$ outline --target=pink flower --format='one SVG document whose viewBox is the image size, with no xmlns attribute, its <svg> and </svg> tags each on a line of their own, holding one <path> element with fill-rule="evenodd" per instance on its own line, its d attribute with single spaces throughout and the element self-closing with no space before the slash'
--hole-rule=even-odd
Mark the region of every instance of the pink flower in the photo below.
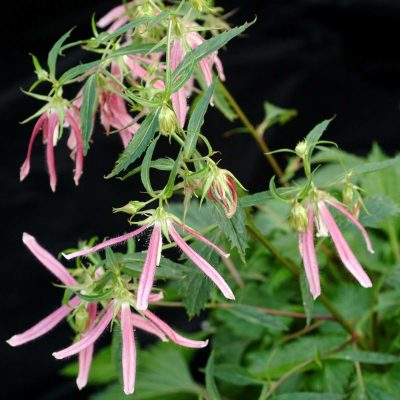
<svg viewBox="0 0 400 400">
<path fill-rule="evenodd" d="M 315 205 L 317 209 L 313 208 L 313 204 L 307 205 L 307 212 L 308 222 L 306 230 L 299 233 L 299 248 L 301 256 L 303 260 L 306 276 L 309 284 L 310 291 L 315 299 L 319 296 L 321 292 L 317 258 L 314 243 L 314 224 L 317 224 L 317 236 L 326 236 L 330 235 L 337 250 L 339 256 L 344 265 L 363 287 L 372 287 L 372 282 L 354 255 L 328 208 L 327 204 L 335 208 L 339 211 L 352 223 L 359 229 L 363 236 L 366 243 L 367 248 L 370 253 L 373 253 L 371 242 L 367 233 L 363 226 L 338 202 L 330 199 L 318 200 Z"/>
<path fill-rule="evenodd" d="M 60 135 L 60 117 L 56 109 L 49 109 L 42 114 L 37 121 L 32 132 L 28 148 L 26 159 L 20 169 L 20 181 L 24 180 L 29 173 L 30 169 L 30 161 L 33 144 L 41 129 L 43 133 L 43 141 L 46 145 L 46 157 L 50 180 L 50 185 L 53 192 L 56 190 L 57 179 L 54 152 L 54 146 L 56 145 Z M 74 182 L 77 186 L 83 171 L 83 160 L 84 154 L 83 150 L 82 135 L 79 113 L 75 107 L 71 106 L 66 108 L 65 113 L 65 124 L 70 127 L 70 137 L 68 141 L 68 145 L 72 151 L 71 155 L 75 162 Z"/>
<path fill-rule="evenodd" d="M 156 269 L 160 261 L 162 241 L 161 225 L 158 221 L 151 225 L 145 225 L 129 233 L 113 239 L 108 240 L 91 248 L 84 249 L 67 255 L 63 254 L 68 260 L 80 256 L 85 256 L 109 246 L 123 242 L 130 238 L 138 235 L 152 226 L 152 232 L 146 258 L 139 282 L 137 305 L 138 310 L 146 310 L 148 303 L 148 297 L 153 285 Z M 196 264 L 200 270 L 214 282 L 226 298 L 233 300 L 235 297 L 231 289 L 223 278 L 208 262 L 190 247 L 182 238 L 176 230 L 174 226 L 179 226 L 182 230 L 187 232 L 196 238 L 202 241 L 215 250 L 223 257 L 228 257 L 229 255 L 223 252 L 220 248 L 203 236 L 191 228 L 184 226 L 172 219 L 167 219 L 166 226 L 169 234 L 178 246 L 194 264 Z"/>
<path fill-rule="evenodd" d="M 122 26 L 129 22 L 129 18 L 127 14 L 126 15 L 127 7 L 134 2 L 129 2 L 131 3 L 124 4 L 116 7 L 112 9 L 106 14 L 97 22 L 97 26 L 104 29 L 108 26 L 107 32 L 112 33 Z"/>
<path fill-rule="evenodd" d="M 125 148 L 139 128 L 139 124 L 135 122 L 131 115 L 128 113 L 125 102 L 121 96 L 117 93 L 120 89 L 115 82 L 109 82 L 109 85 L 113 85 L 114 90 L 103 90 L 100 95 L 100 116 L 101 122 L 107 133 L 109 132 L 111 127 L 119 131 L 120 136 Z M 121 83 L 123 80 L 123 76 L 120 68 L 117 63 L 112 63 L 111 72 Z"/>
<path fill-rule="evenodd" d="M 174 331 L 171 327 L 147 310 L 145 314 L 146 318 L 132 313 L 129 302 L 123 302 L 119 309 L 115 300 L 109 303 L 104 310 L 96 325 L 91 328 L 81 339 L 70 346 L 53 354 L 54 358 L 61 359 L 80 353 L 91 347 L 101 335 L 113 319 L 114 315 L 118 315 L 121 322 L 122 346 L 122 361 L 124 392 L 130 394 L 134 393 L 136 369 L 136 351 L 134 337 L 134 328 L 137 327 L 155 335 L 165 342 L 169 338 L 174 342 L 184 347 L 201 348 L 207 346 L 208 341 L 197 341 L 185 338 Z"/>
</svg>

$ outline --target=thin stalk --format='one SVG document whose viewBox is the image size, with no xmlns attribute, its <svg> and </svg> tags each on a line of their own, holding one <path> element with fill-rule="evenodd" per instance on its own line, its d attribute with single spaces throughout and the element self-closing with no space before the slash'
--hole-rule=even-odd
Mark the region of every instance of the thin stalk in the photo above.
<svg viewBox="0 0 400 400">
<path fill-rule="evenodd" d="M 282 182 L 282 178 L 284 175 L 284 173 L 273 154 L 270 154 L 271 151 L 263 136 L 259 134 L 257 130 L 247 117 L 225 85 L 219 81 L 218 82 L 219 87 L 225 97 L 236 113 L 243 124 L 249 131 L 252 136 L 262 151 L 266 159 L 271 166 L 274 172 Z"/>
</svg>

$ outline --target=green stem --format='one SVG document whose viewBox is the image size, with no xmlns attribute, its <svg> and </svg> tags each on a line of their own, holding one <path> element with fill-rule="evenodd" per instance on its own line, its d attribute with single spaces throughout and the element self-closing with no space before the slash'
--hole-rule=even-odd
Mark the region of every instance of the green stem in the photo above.
<svg viewBox="0 0 400 400">
<path fill-rule="evenodd" d="M 247 117 L 225 85 L 220 81 L 218 81 L 219 88 L 225 97 L 236 113 L 243 124 L 249 131 L 252 136 L 262 151 L 266 159 L 271 166 L 275 174 L 281 179 L 283 177 L 284 173 L 273 154 L 270 154 L 271 151 L 263 136 L 259 134 L 257 130 Z"/>
</svg>

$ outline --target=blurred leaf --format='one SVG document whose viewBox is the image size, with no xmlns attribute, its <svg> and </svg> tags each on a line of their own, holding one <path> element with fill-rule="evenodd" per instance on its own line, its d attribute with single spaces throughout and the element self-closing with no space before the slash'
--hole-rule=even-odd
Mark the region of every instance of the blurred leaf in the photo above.
<svg viewBox="0 0 400 400">
<path fill-rule="evenodd" d="M 80 114 L 82 133 L 82 138 L 84 149 L 84 154 L 86 155 L 88 150 L 93 127 L 94 118 L 97 105 L 97 75 L 93 73 L 87 80 L 83 88 L 82 97 L 82 105 L 80 110 Z"/>
<path fill-rule="evenodd" d="M 263 134 L 267 129 L 276 124 L 284 125 L 285 124 L 292 119 L 298 115 L 297 110 L 293 109 L 287 109 L 281 108 L 265 100 L 264 104 L 264 108 L 265 116 L 263 120 L 260 125 L 263 128 L 262 131 Z"/>
<path fill-rule="evenodd" d="M 360 220 L 361 224 L 366 227 L 375 228 L 382 228 L 382 224 L 390 217 L 397 217 L 400 213 L 400 208 L 392 199 L 388 197 L 383 194 L 374 194 L 365 198 L 364 202 L 368 213 L 364 212 L 361 213 Z"/>
<path fill-rule="evenodd" d="M 207 363 L 205 370 L 205 374 L 206 388 L 211 400 L 221 400 L 221 398 L 215 380 L 214 375 L 215 377 L 214 364 L 214 353 L 212 352 L 209 357 Z"/>
<path fill-rule="evenodd" d="M 303 305 L 306 316 L 306 325 L 309 326 L 311 322 L 312 318 L 313 309 L 314 305 L 314 301 L 312 296 L 310 292 L 309 286 L 305 273 L 303 269 L 301 269 L 299 278 L 300 282 L 300 286 L 302 298 Z"/>
<path fill-rule="evenodd" d="M 308 393 L 305 392 L 301 393 L 290 393 L 280 394 L 273 397 L 274 400 L 323 400 L 321 399 L 328 400 L 342 400 L 344 399 L 343 395 L 339 394 L 329 393 Z"/>
<path fill-rule="evenodd" d="M 350 361 L 357 361 L 362 363 L 373 364 L 385 364 L 396 363 L 400 362 L 400 356 L 392 355 L 393 354 L 388 354 L 373 352 L 349 350 L 344 350 L 334 354 L 330 356 L 330 358 L 343 360 Z"/>
<path fill-rule="evenodd" d="M 215 366 L 215 376 L 219 379 L 237 386 L 258 385 L 263 385 L 265 382 L 251 376 L 246 369 L 238 365 L 228 364 L 220 364 Z"/>
</svg>

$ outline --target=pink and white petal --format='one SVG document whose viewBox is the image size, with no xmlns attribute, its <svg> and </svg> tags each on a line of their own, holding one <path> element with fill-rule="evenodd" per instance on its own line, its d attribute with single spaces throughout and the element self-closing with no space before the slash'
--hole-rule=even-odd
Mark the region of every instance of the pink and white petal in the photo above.
<svg viewBox="0 0 400 400">
<path fill-rule="evenodd" d="M 78 358 L 79 370 L 78 375 L 76 381 L 77 386 L 79 390 L 83 389 L 87 384 L 90 370 L 92 363 L 94 348 L 94 343 L 83 350 L 79 352 L 79 360 Z"/>
<path fill-rule="evenodd" d="M 75 140 L 76 147 L 75 160 L 75 164 L 74 181 L 77 186 L 79 184 L 79 180 L 83 172 L 84 149 L 83 148 L 82 133 L 80 125 L 79 117 L 72 111 L 68 109 L 66 116 L 67 121 L 71 128 L 71 133 L 73 133 Z"/>
<path fill-rule="evenodd" d="M 366 243 L 367 248 L 370 253 L 374 253 L 371 242 L 369 236 L 367 232 L 360 222 L 349 212 L 346 210 L 344 206 L 337 202 L 330 200 L 326 200 L 326 203 L 330 204 L 332 206 L 342 213 L 346 218 L 358 228 L 362 234 Z"/>
<path fill-rule="evenodd" d="M 126 241 L 131 238 L 138 235 L 148 228 L 148 225 L 144 225 L 138 229 L 133 231 L 129 233 L 103 242 L 93 247 L 80 250 L 79 251 L 67 254 L 61 253 L 65 258 L 69 260 L 77 257 L 84 256 L 91 254 L 102 249 L 106 247 L 115 245 L 120 243 Z"/>
<path fill-rule="evenodd" d="M 175 331 L 167 324 L 159 318 L 154 314 L 147 309 L 144 313 L 145 316 L 159 328 L 175 343 L 179 345 L 184 347 L 195 348 L 202 348 L 207 346 L 209 340 L 203 341 L 193 340 L 184 337 L 180 335 Z"/>
<path fill-rule="evenodd" d="M 75 307 L 80 303 L 80 299 L 78 297 L 74 297 L 69 301 L 69 306 L 63 305 L 49 315 L 29 329 L 22 333 L 15 335 L 6 342 L 13 347 L 21 345 L 34 340 L 39 337 L 42 336 L 51 330 L 63 320 L 72 310 Z"/>
<path fill-rule="evenodd" d="M 112 24 L 107 30 L 107 32 L 111 34 L 124 25 L 130 21 L 130 19 L 128 16 L 124 16 L 122 17 L 121 17 L 114 22 Z"/>
<path fill-rule="evenodd" d="M 164 298 L 164 296 L 163 292 L 158 292 L 160 293 L 154 293 L 150 294 L 148 299 L 149 303 L 156 303 Z"/>
<path fill-rule="evenodd" d="M 106 311 L 98 323 L 83 336 L 79 341 L 68 347 L 52 354 L 57 359 L 61 359 L 77 354 L 91 345 L 97 340 L 107 327 L 110 323 L 113 317 L 114 311 L 114 304 L 112 301 L 108 306 Z"/>
<path fill-rule="evenodd" d="M 153 287 L 154 279 L 157 266 L 159 262 L 159 255 L 161 251 L 162 242 L 161 235 L 161 227 L 159 223 L 155 223 L 153 229 L 151 236 L 146 258 L 140 278 L 138 287 L 137 292 L 137 301 L 136 306 L 138 310 L 146 310 L 148 306 L 148 302 L 151 291 Z"/>
<path fill-rule="evenodd" d="M 106 14 L 97 22 L 97 26 L 101 28 L 104 28 L 120 17 L 125 11 L 125 5 L 120 5 L 112 9 Z"/>
<path fill-rule="evenodd" d="M 47 137 L 46 156 L 47 164 L 49 172 L 50 180 L 50 185 L 53 192 L 55 192 L 56 189 L 57 179 L 55 162 L 54 153 L 54 140 L 55 140 L 54 136 L 57 135 L 57 126 L 59 121 L 58 116 L 54 111 L 50 115 L 48 123 Z"/>
<path fill-rule="evenodd" d="M 52 255 L 39 244 L 34 237 L 24 231 L 22 238 L 23 242 L 37 259 L 54 275 L 65 285 L 70 286 L 76 285 L 77 283 L 73 277 L 63 265 Z"/>
<path fill-rule="evenodd" d="M 122 344 L 122 364 L 123 376 L 124 392 L 128 395 L 134 392 L 136 372 L 136 349 L 134 339 L 134 332 L 132 324 L 131 313 L 129 303 L 126 302 L 122 304 L 121 311 L 121 322 Z"/>
<path fill-rule="evenodd" d="M 236 299 L 232 291 L 226 282 L 220 274 L 203 258 L 197 253 L 183 240 L 175 229 L 172 223 L 168 223 L 168 228 L 169 232 L 173 239 L 180 248 L 187 256 L 194 263 L 198 266 L 200 270 L 204 273 L 213 281 L 223 294 L 227 298 L 232 300 Z"/>
<path fill-rule="evenodd" d="M 324 203 L 321 200 L 318 204 L 320 214 L 326 225 L 334 243 L 340 257 L 342 261 L 345 266 L 349 271 L 359 282 L 363 287 L 371 287 L 372 283 L 370 279 L 354 255 L 331 214 Z"/>
<path fill-rule="evenodd" d="M 140 329 L 154 335 L 158 337 L 164 342 L 168 341 L 167 337 L 165 335 L 155 324 L 139 315 L 132 313 L 131 317 L 132 321 L 133 327 L 136 328 Z"/>
</svg>

